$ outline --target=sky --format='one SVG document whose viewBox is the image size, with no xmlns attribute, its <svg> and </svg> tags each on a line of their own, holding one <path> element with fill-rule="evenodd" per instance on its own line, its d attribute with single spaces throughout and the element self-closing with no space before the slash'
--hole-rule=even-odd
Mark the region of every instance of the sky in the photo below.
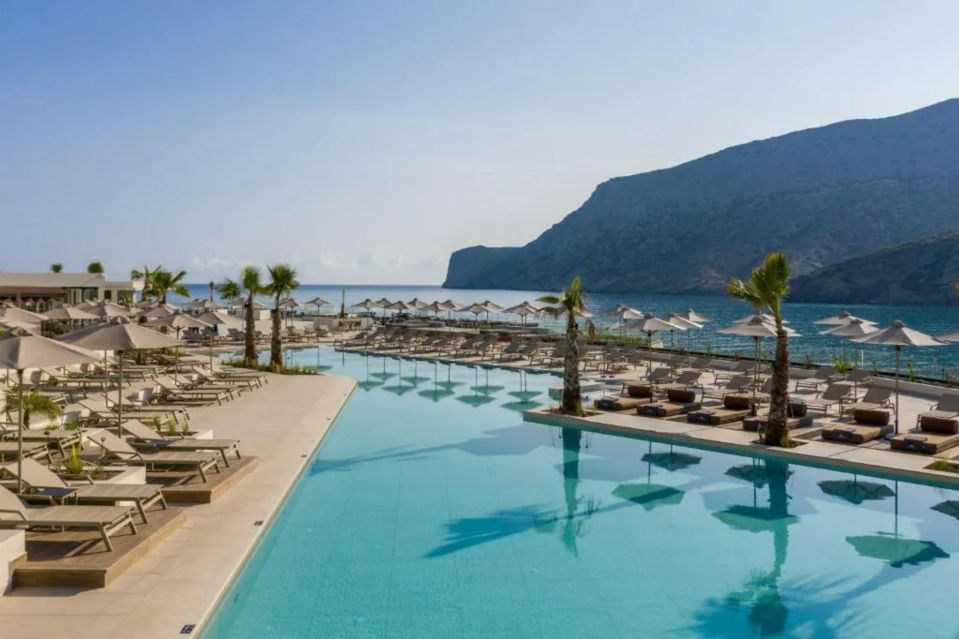
<svg viewBox="0 0 959 639">
<path fill-rule="evenodd" d="M 440 284 L 451 252 L 468 245 L 523 245 L 580 206 L 597 184 L 611 177 L 668 167 L 727 146 L 841 120 L 898 114 L 959 95 L 959 50 L 955 36 L 959 3 L 948 1 L 659 2 L 471 1 L 165 0 L 155 1 L 0 0 L 0 271 L 35 271 L 61 261 L 70 272 L 98 259 L 115 278 L 142 264 L 188 270 L 188 281 L 201 282 L 236 274 L 244 264 L 292 263 L 305 283 Z"/>
</svg>

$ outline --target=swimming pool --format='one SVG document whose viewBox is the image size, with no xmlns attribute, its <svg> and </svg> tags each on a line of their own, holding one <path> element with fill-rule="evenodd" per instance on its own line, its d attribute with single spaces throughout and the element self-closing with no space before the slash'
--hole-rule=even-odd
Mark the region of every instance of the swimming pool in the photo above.
<svg viewBox="0 0 959 639">
<path fill-rule="evenodd" d="M 559 379 L 550 375 L 334 353 L 326 348 L 293 353 L 293 361 L 356 377 L 360 385 L 206 629 L 203 637 L 736 637 L 740 636 L 853 637 L 955 637 L 959 629 L 959 610 L 954 595 L 959 571 L 959 492 L 927 486 L 523 422 L 521 410 L 547 401 L 545 391 Z"/>
</svg>

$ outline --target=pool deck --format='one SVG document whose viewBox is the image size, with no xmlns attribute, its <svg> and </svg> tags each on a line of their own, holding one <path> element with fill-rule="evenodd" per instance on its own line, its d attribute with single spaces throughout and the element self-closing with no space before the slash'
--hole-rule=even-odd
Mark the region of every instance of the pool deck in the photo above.
<svg viewBox="0 0 959 639">
<path fill-rule="evenodd" d="M 270 384 L 224 405 L 191 410 L 191 424 L 197 429 L 212 429 L 217 437 L 240 438 L 240 450 L 259 459 L 257 467 L 213 503 L 185 507 L 183 524 L 105 588 L 91 589 L 21 587 L 0 598 L 0 639 L 31 637 L 136 637 L 140 639 L 182 637 L 183 626 L 194 624 L 193 637 L 198 634 L 200 624 L 205 621 L 253 548 L 355 387 L 355 379 L 333 376 L 270 376 Z"/>
</svg>

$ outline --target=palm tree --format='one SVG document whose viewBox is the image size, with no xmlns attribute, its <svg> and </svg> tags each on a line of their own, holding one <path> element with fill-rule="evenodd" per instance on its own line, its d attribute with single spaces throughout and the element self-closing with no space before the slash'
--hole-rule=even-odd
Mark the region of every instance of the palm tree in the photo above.
<svg viewBox="0 0 959 639">
<path fill-rule="evenodd" d="M 170 292 L 183 296 L 189 296 L 189 290 L 183 285 L 182 281 L 186 275 L 186 271 L 182 270 L 175 274 L 163 269 L 159 269 L 151 273 L 151 282 L 149 290 L 149 294 L 156 297 L 161 304 L 166 304 Z"/>
<path fill-rule="evenodd" d="M 23 396 L 23 429 L 29 429 L 31 415 L 40 414 L 52 419 L 60 416 L 62 409 L 54 402 L 50 396 L 41 393 L 36 390 L 33 390 Z M 5 414 L 8 420 L 14 421 L 13 413 L 18 410 L 19 402 L 18 388 L 9 388 L 5 394 Z"/>
<path fill-rule="evenodd" d="M 274 371 L 282 370 L 281 319 L 281 302 L 283 298 L 291 294 L 300 285 L 297 279 L 297 274 L 294 268 L 287 264 L 277 264 L 268 267 L 270 282 L 268 286 L 269 293 L 274 299 L 274 307 L 271 312 L 272 326 L 270 364 Z"/>
<path fill-rule="evenodd" d="M 237 281 L 227 278 L 220 282 L 215 288 L 221 297 L 221 298 L 231 303 L 238 301 L 242 298 L 242 291 L 241 286 Z"/>
<path fill-rule="evenodd" d="M 212 302 L 214 301 L 214 294 L 216 286 L 216 283 L 212 280 L 208 282 L 209 294 L 209 301 Z"/>
<path fill-rule="evenodd" d="M 561 412 L 581 416 L 585 414 L 582 407 L 579 378 L 579 350 L 577 341 L 579 334 L 577 319 L 581 317 L 586 319 L 589 339 L 595 335 L 595 326 L 589 318 L 585 297 L 582 291 L 580 277 L 575 277 L 568 290 L 563 291 L 560 296 L 542 296 L 538 301 L 548 305 L 541 310 L 558 318 L 565 313 L 566 319 L 563 388 Z"/>
<path fill-rule="evenodd" d="M 738 278 L 731 279 L 727 287 L 727 292 L 734 297 L 750 303 L 755 309 L 766 310 L 773 316 L 776 334 L 776 351 L 773 363 L 773 372 L 768 423 L 765 433 L 765 444 L 775 446 L 790 446 L 786 428 L 787 420 L 789 369 L 788 340 L 782 312 L 782 305 L 789 292 L 790 267 L 784 252 L 774 252 L 769 255 L 760 266 L 753 270 L 749 278 L 744 281 Z"/>
<path fill-rule="evenodd" d="M 162 266 L 159 265 L 152 270 L 144 264 L 143 270 L 132 269 L 130 273 L 130 278 L 135 281 L 143 281 L 143 296 L 145 299 L 150 297 L 153 293 L 152 284 L 153 286 L 153 278 L 156 273 L 162 270 Z"/>
<path fill-rule="evenodd" d="M 92 274 L 104 274 L 105 270 L 101 262 L 97 261 L 93 261 L 87 265 L 87 273 Z"/>
<path fill-rule="evenodd" d="M 220 286 L 220 293 L 227 299 L 241 299 L 244 292 L 246 293 L 245 308 L 245 338 L 244 361 L 247 366 L 257 366 L 257 356 L 255 344 L 255 321 L 254 316 L 256 295 L 268 293 L 267 288 L 262 284 L 260 268 L 253 266 L 246 266 L 242 271 L 238 282 L 227 279 Z"/>
<path fill-rule="evenodd" d="M 59 263 L 55 263 L 51 264 L 50 269 L 51 272 L 57 274 L 61 273 L 63 270 L 63 264 L 58 262 Z"/>
</svg>

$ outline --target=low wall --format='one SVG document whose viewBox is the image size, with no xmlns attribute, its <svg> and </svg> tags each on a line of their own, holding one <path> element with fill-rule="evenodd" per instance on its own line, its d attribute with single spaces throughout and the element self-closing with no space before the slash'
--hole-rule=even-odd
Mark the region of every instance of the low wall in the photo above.
<svg viewBox="0 0 959 639">
<path fill-rule="evenodd" d="M 4 530 L 0 532 L 0 595 L 7 593 L 12 588 L 12 569 L 11 564 L 21 558 L 25 555 L 25 532 L 22 530 Z"/>
</svg>

